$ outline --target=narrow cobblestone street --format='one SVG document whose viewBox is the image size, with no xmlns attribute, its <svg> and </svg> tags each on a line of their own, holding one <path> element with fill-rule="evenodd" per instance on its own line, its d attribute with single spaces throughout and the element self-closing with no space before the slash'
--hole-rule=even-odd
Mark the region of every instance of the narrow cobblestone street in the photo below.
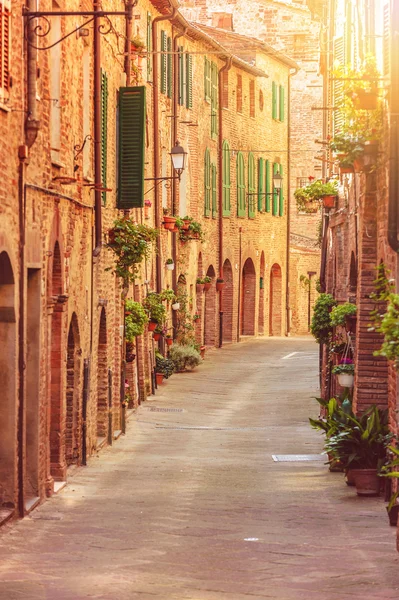
<svg viewBox="0 0 399 600">
<path fill-rule="evenodd" d="M 345 486 L 341 473 L 329 473 L 321 460 L 306 462 L 274 462 L 272 455 L 298 454 L 317 455 L 321 450 L 321 438 L 309 428 L 307 417 L 318 413 L 316 403 L 310 398 L 317 393 L 318 346 L 308 339 L 269 339 L 248 341 L 212 352 L 196 372 L 176 375 L 129 419 L 127 434 L 69 477 L 69 485 L 26 518 L 3 529 L 0 535 L 0 600 L 80 600 L 87 598 L 106 600 L 150 599 L 241 600 L 245 598 L 283 600 L 397 599 L 399 595 L 399 565 L 395 545 L 395 529 L 388 526 L 383 499 L 358 498 L 353 490 Z"/>
</svg>

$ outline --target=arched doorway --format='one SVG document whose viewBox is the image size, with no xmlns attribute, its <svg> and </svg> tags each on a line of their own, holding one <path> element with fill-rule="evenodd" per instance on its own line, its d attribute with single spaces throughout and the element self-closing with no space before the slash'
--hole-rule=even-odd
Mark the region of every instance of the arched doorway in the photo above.
<svg viewBox="0 0 399 600">
<path fill-rule="evenodd" d="M 217 302 L 215 282 L 215 271 L 212 265 L 208 269 L 206 275 L 212 279 L 210 288 L 205 294 L 204 323 L 204 345 L 209 346 L 215 346 L 217 338 L 216 333 L 216 316 Z"/>
<path fill-rule="evenodd" d="M 98 349 L 97 358 L 97 439 L 97 445 L 100 445 L 106 437 L 108 432 L 108 382 L 107 359 L 107 330 L 105 309 L 102 308 L 99 327 Z"/>
<path fill-rule="evenodd" d="M 256 275 L 254 263 L 250 257 L 245 261 L 242 273 L 241 300 L 241 335 L 253 336 L 255 333 L 255 312 L 256 290 Z"/>
<path fill-rule="evenodd" d="M 259 300 L 258 323 L 258 334 L 263 336 L 264 332 L 265 305 L 265 296 L 264 292 L 265 282 L 265 256 L 263 250 L 261 254 L 260 269 L 259 292 Z"/>
<path fill-rule="evenodd" d="M 81 414 L 80 391 L 80 367 L 81 359 L 80 340 L 77 316 L 73 313 L 70 324 L 67 341 L 67 375 L 66 398 L 66 438 L 65 442 L 66 456 L 66 465 L 79 464 L 81 459 Z"/>
<path fill-rule="evenodd" d="M 63 325 L 66 296 L 63 296 L 62 265 L 59 242 L 55 242 L 52 259 L 49 292 L 49 305 L 51 309 L 49 320 L 50 373 L 50 421 L 49 434 L 50 456 L 50 474 L 56 480 L 64 480 L 66 475 L 65 448 L 65 414 L 63 398 L 63 386 L 64 362 L 62 358 L 63 354 Z"/>
<path fill-rule="evenodd" d="M 226 259 L 223 266 L 223 277 L 225 282 L 225 286 L 223 290 L 223 342 L 233 342 L 233 273 L 230 261 Z"/>
<path fill-rule="evenodd" d="M 13 270 L 9 256 L 4 250 L 0 255 L 0 381 L 1 397 L 0 404 L 1 408 L 0 433 L 0 507 L 6 506 L 11 507 L 15 506 L 16 488 L 15 472 L 16 468 L 17 437 L 16 424 L 16 370 L 17 363 L 15 299 L 15 286 Z"/>
<path fill-rule="evenodd" d="M 282 276 L 281 267 L 276 263 L 271 267 L 270 278 L 270 289 L 269 328 L 269 334 L 272 336 L 282 336 Z"/>
</svg>

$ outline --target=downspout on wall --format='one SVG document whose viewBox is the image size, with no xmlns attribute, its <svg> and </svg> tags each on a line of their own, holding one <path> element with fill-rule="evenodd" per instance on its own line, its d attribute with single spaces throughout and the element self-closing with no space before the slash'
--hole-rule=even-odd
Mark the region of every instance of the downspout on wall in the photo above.
<svg viewBox="0 0 399 600">
<path fill-rule="evenodd" d="M 223 73 L 230 70 L 232 63 L 232 56 L 230 56 L 225 64 L 218 72 L 218 95 L 219 99 L 218 114 L 218 189 L 219 229 L 219 278 L 223 279 L 223 258 L 224 254 L 223 237 L 223 180 L 222 176 L 223 172 L 223 111 L 222 103 L 223 93 Z M 221 288 L 219 292 L 219 347 L 222 347 L 223 341 L 223 292 Z"/>
<path fill-rule="evenodd" d="M 399 213 L 398 209 L 399 193 L 399 178 L 398 174 L 399 162 L 399 7 L 398 2 L 393 2 L 392 13 L 391 50 L 391 81 L 390 104 L 390 146 L 389 151 L 390 155 L 389 160 L 389 194 L 388 213 L 387 236 L 389 245 L 394 252 L 399 252 L 398 228 L 398 221 Z"/>
<path fill-rule="evenodd" d="M 152 40 L 153 62 L 153 124 L 154 130 L 153 134 L 154 144 L 154 177 L 156 182 L 160 175 L 159 144 L 159 84 L 158 55 L 157 24 L 163 21 L 172 19 L 175 15 L 178 9 L 174 8 L 168 14 L 157 17 L 152 21 Z M 162 290 L 162 276 L 161 271 L 162 267 L 161 244 L 160 236 L 158 235 L 156 245 L 157 250 L 156 255 L 156 291 L 159 292 Z M 161 226 L 160 214 L 161 210 L 159 186 L 155 185 L 154 191 L 155 205 L 155 228 L 159 230 Z"/>
<path fill-rule="evenodd" d="M 290 225 L 291 205 L 291 183 L 290 179 L 291 173 L 291 116 L 290 112 L 291 108 L 291 77 L 295 76 L 298 72 L 298 67 L 289 72 L 288 81 L 288 88 L 287 101 L 288 105 L 287 110 L 288 121 L 287 132 L 287 183 L 287 200 L 286 204 L 287 208 L 286 257 L 286 320 L 285 335 L 290 336 L 291 322 L 290 293 L 290 235 L 291 229 Z"/>
<path fill-rule="evenodd" d="M 102 162 L 101 151 L 101 141 L 102 137 L 101 132 L 101 35 L 98 29 L 100 25 L 99 17 L 95 16 L 94 21 L 93 47 L 94 57 L 94 151 L 95 207 L 95 247 L 93 251 L 93 256 L 97 256 L 100 254 L 102 245 L 102 197 L 101 188 L 103 184 L 102 179 L 102 171 L 101 166 Z M 100 10 L 99 2 L 97 0 L 94 5 L 95 13 Z"/>
</svg>

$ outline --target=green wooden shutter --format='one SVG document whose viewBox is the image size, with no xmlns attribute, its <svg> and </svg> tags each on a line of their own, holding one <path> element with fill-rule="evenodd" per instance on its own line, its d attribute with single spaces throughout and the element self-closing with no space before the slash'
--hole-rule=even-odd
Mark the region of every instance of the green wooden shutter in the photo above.
<svg viewBox="0 0 399 600">
<path fill-rule="evenodd" d="M 108 81 L 107 74 L 103 71 L 101 71 L 101 167 L 102 187 L 107 188 L 107 160 L 108 116 Z M 102 191 L 102 201 L 105 206 L 106 203 L 106 192 Z"/>
<path fill-rule="evenodd" d="M 270 164 L 269 160 L 265 160 L 265 192 L 266 196 L 265 207 L 266 212 L 270 213 L 271 208 L 270 195 L 271 190 L 270 187 L 271 182 L 270 179 Z"/>
<path fill-rule="evenodd" d="M 279 193 L 279 201 L 280 199 L 279 206 L 279 216 L 283 216 L 284 214 L 284 195 L 283 182 Z M 279 169 L 280 174 L 283 178 L 283 165 L 280 164 Z"/>
<path fill-rule="evenodd" d="M 210 62 L 206 57 L 204 60 L 204 94 L 205 100 L 209 102 L 211 98 L 211 66 Z"/>
<path fill-rule="evenodd" d="M 279 87 L 279 119 L 282 123 L 284 121 L 285 97 L 285 90 L 284 88 L 281 84 Z"/>
<path fill-rule="evenodd" d="M 178 92 L 178 104 L 183 106 L 184 102 L 184 61 L 183 48 L 181 45 L 178 49 L 178 75 L 179 79 Z"/>
<path fill-rule="evenodd" d="M 264 177 L 264 160 L 261 158 L 259 158 L 258 163 L 258 211 L 262 212 L 263 211 L 264 193 L 265 192 L 264 187 L 265 180 Z"/>
<path fill-rule="evenodd" d="M 216 167 L 213 163 L 211 168 L 212 184 L 212 217 L 216 218 L 218 212 L 217 207 L 217 174 Z"/>
<path fill-rule="evenodd" d="M 223 216 L 230 216 L 231 205 L 230 196 L 231 183 L 230 176 L 230 151 L 229 146 L 227 141 L 223 141 L 223 171 L 222 176 L 223 198 Z"/>
<path fill-rule="evenodd" d="M 160 62 L 161 60 L 160 79 L 160 83 L 161 93 L 166 94 L 167 88 L 167 56 L 165 53 L 167 49 L 167 37 L 165 31 L 161 29 L 161 55 Z"/>
<path fill-rule="evenodd" d="M 151 55 L 152 49 L 152 22 L 151 13 L 147 13 L 147 33 L 146 37 L 147 55 L 147 81 L 151 81 L 152 71 L 152 53 Z"/>
<path fill-rule="evenodd" d="M 277 217 L 279 210 L 278 212 L 279 192 L 275 190 L 273 185 L 273 201 L 272 214 Z M 278 163 L 273 163 L 273 174 L 277 174 L 279 171 L 279 167 Z"/>
<path fill-rule="evenodd" d="M 189 110 L 193 105 L 193 62 L 192 55 L 186 53 L 186 106 Z"/>
<path fill-rule="evenodd" d="M 218 102 L 218 68 L 216 64 L 212 62 L 211 65 L 211 135 L 216 137 L 218 130 L 218 116 L 217 112 Z"/>
<path fill-rule="evenodd" d="M 143 207 L 144 195 L 144 171 L 145 135 L 146 89 L 144 86 L 137 87 L 119 88 L 119 108 L 118 131 L 119 150 L 118 157 L 118 183 L 117 208 L 126 209 Z"/>
<path fill-rule="evenodd" d="M 248 214 L 249 218 L 255 218 L 256 195 L 255 186 L 255 163 L 253 154 L 249 152 L 248 159 Z"/>
<path fill-rule="evenodd" d="M 245 198 L 245 167 L 243 155 L 240 151 L 237 156 L 237 211 L 238 216 L 245 217 L 245 212 L 246 207 Z"/>
<path fill-rule="evenodd" d="M 277 119 L 277 84 L 274 82 L 272 82 L 272 117 L 273 119 Z"/>
<path fill-rule="evenodd" d="M 209 216 L 211 211 L 211 171 L 210 154 L 207 148 L 205 152 L 204 169 L 204 212 L 205 216 Z"/>
<path fill-rule="evenodd" d="M 172 41 L 171 37 L 167 36 L 167 52 L 168 50 L 167 59 L 167 94 L 168 98 L 172 98 L 173 84 L 173 62 L 172 45 Z"/>
</svg>

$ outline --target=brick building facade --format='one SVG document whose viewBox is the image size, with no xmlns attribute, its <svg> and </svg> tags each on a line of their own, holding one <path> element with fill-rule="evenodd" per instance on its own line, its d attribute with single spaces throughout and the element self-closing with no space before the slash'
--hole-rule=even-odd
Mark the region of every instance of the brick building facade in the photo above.
<svg viewBox="0 0 399 600">
<path fill-rule="evenodd" d="M 290 72 L 297 64 L 269 46 L 255 45 L 248 60 L 237 50 L 243 39 L 233 35 L 224 44 L 215 31 L 188 22 L 173 3 L 145 2 L 134 8 L 132 21 L 123 14 L 108 14 L 125 11 L 110 0 L 101 3 L 106 15 L 92 15 L 97 3 L 48 0 L 40 2 L 40 11 L 49 13 L 29 22 L 20 0 L 1 0 L 0 162 L 3 176 L 0 211 L 0 336 L 3 346 L 0 373 L 4 409 L 0 433 L 0 505 L 2 518 L 25 514 L 60 487 L 72 466 L 81 465 L 105 443 L 111 443 L 127 425 L 124 401 L 125 378 L 130 386 L 133 406 L 153 393 L 154 341 L 150 332 L 136 338 L 134 362 L 126 364 L 123 340 L 124 302 L 120 281 L 112 272 L 113 256 L 104 244 L 115 219 L 127 213 L 134 222 L 157 226 L 160 232 L 157 252 L 144 262 L 128 297 L 141 301 L 149 291 L 170 288 L 188 292 L 190 313 L 197 313 L 196 334 L 198 342 L 210 347 L 239 340 L 242 335 L 285 335 L 287 328 L 288 137 L 289 133 L 288 89 Z M 117 145 L 121 87 L 146 90 L 144 206 L 124 213 L 117 209 L 117 179 L 121 163 Z M 168 207 L 173 214 L 190 215 L 202 224 L 205 240 L 182 242 L 162 227 L 162 209 Z M 187 166 L 179 183 L 173 179 L 170 186 L 152 178 L 172 176 L 169 154 L 177 139 L 188 153 Z M 208 292 L 196 292 L 196 277 L 208 274 L 213 280 Z M 145 50 L 137 53 L 127 41 L 138 36 L 144 41 Z M 273 190 L 273 173 L 280 173 L 283 184 L 281 192 Z M 37 39 L 32 31 L 37 23 L 43 27 L 47 35 Z M 216 292 L 215 277 L 225 278 L 224 292 Z M 166 258 L 175 258 L 176 271 L 166 271 Z M 65 15 L 66 11 L 86 12 L 86 16 Z M 31 12 L 37 10 L 35 0 L 27 3 Z M 175 322 L 169 310 L 168 326 Z"/>
</svg>

